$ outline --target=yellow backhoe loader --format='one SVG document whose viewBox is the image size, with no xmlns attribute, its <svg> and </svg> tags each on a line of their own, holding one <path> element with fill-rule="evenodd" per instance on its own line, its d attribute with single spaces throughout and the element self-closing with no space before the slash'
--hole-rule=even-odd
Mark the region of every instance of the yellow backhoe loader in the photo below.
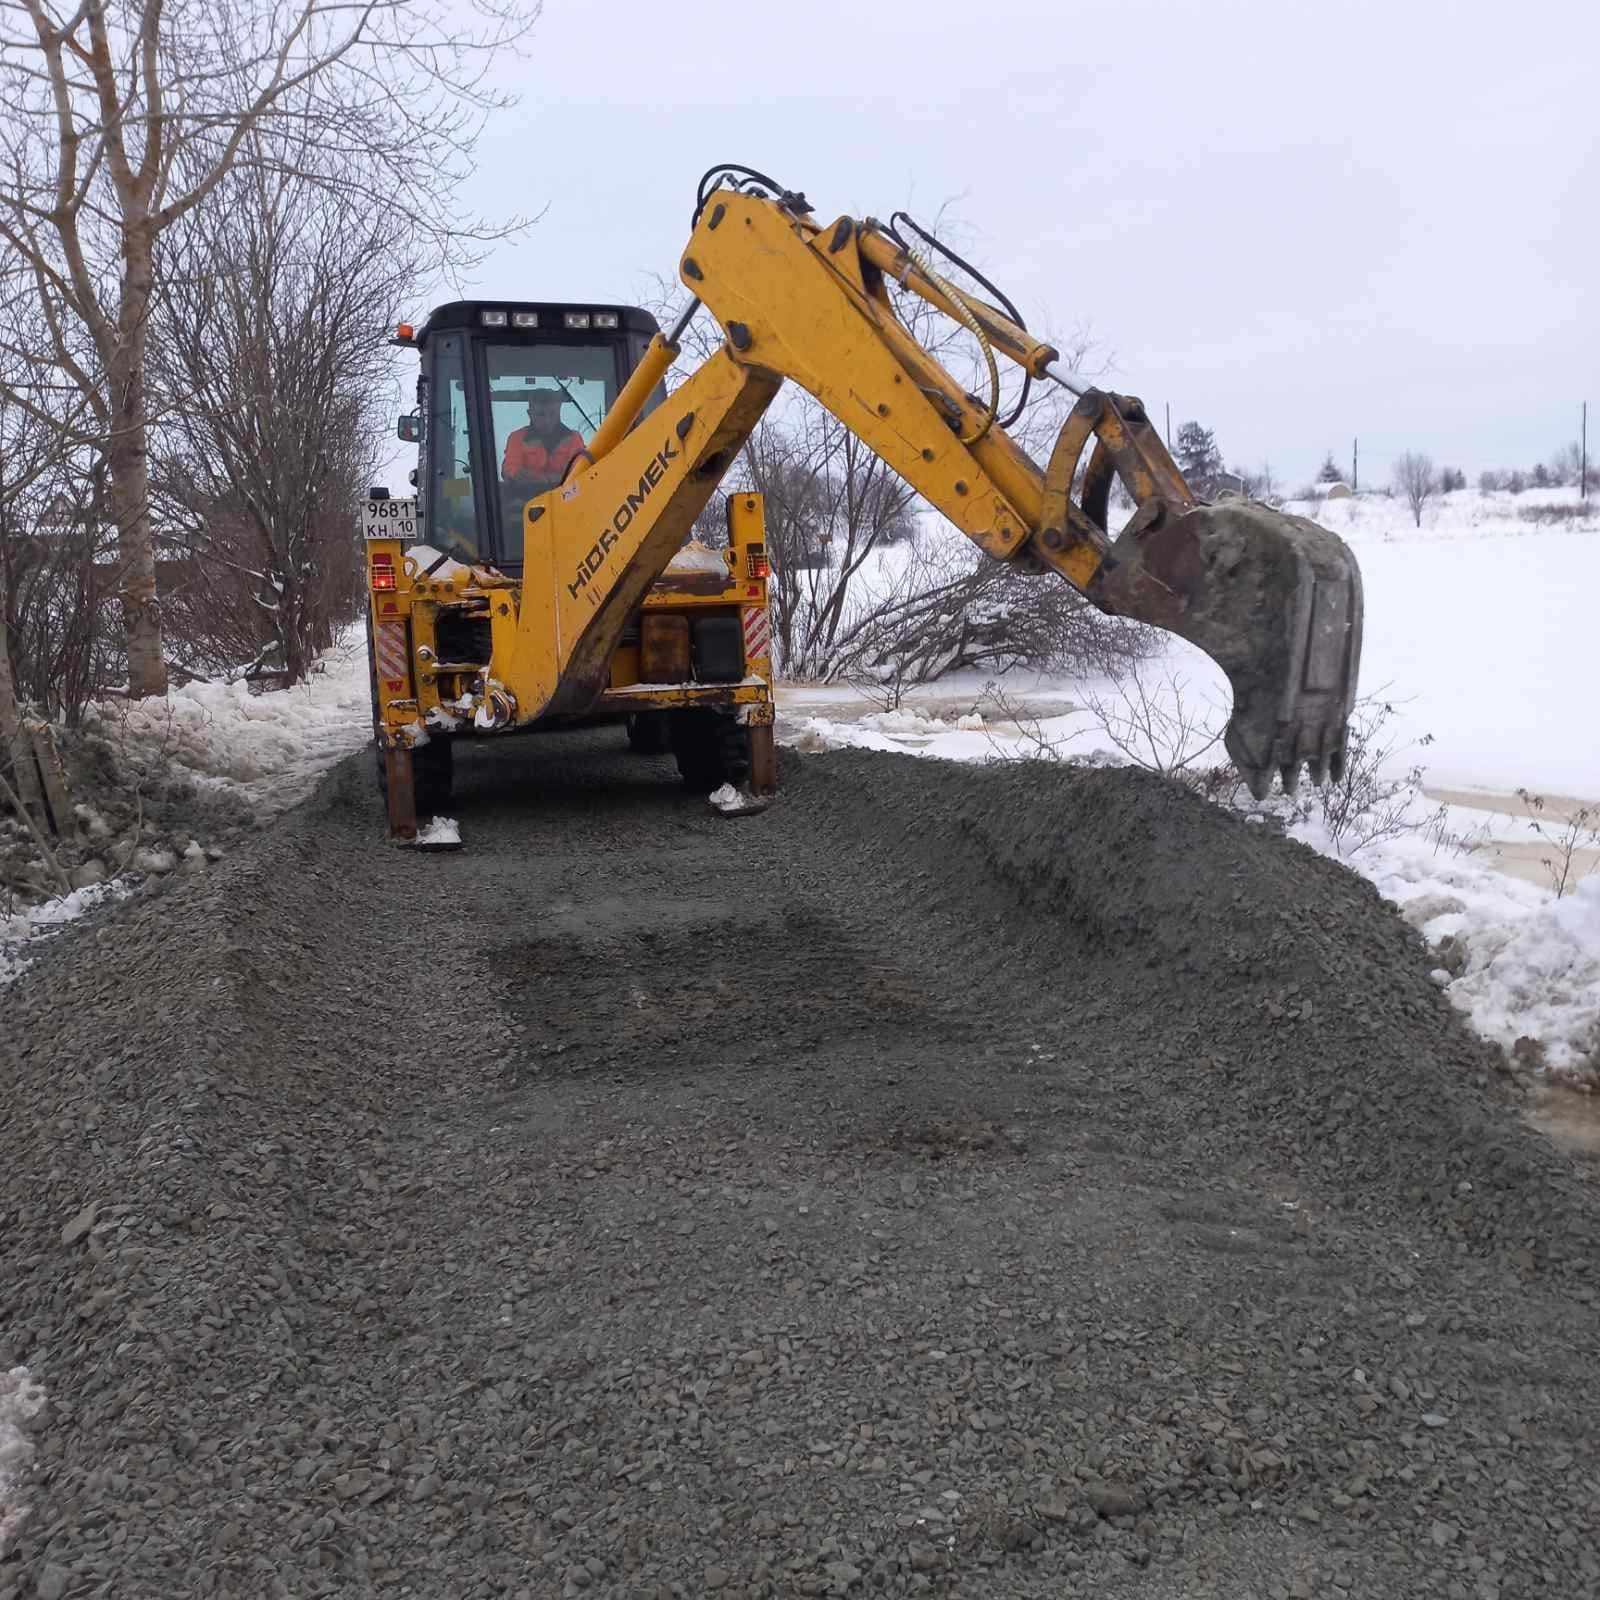
<svg viewBox="0 0 1600 1600">
<path fill-rule="evenodd" d="M 744 167 L 723 166 L 703 177 L 679 274 L 694 299 L 667 333 L 637 308 L 491 301 L 448 304 L 399 338 L 421 351 L 418 411 L 401 429 L 420 444 L 417 500 L 370 500 L 366 519 L 375 731 L 391 836 L 405 839 L 449 801 L 452 740 L 604 720 L 625 720 L 635 744 L 673 749 L 686 782 L 705 791 L 729 781 L 759 796 L 775 786 L 767 560 L 759 495 L 730 495 L 725 552 L 685 539 L 786 379 L 809 393 L 990 556 L 1075 587 L 1105 612 L 1142 620 L 1192 641 L 1221 665 L 1234 691 L 1225 749 L 1258 797 L 1278 772 L 1292 789 L 1304 764 L 1317 782 L 1340 774 L 1360 657 L 1361 577 L 1348 547 L 1317 524 L 1249 503 L 1203 504 L 1176 467 L 1137 399 L 1079 384 L 1016 315 L 952 281 L 931 256 L 966 266 L 908 219 L 816 221 L 805 198 Z M 1076 397 L 1042 467 L 1015 443 L 999 414 L 999 359 Z M 970 330 L 987 364 L 988 394 L 971 394 L 914 338 L 894 307 L 895 284 Z M 669 397 L 662 384 L 691 318 L 703 307 L 718 321 L 724 341 Z M 1114 539 L 1106 522 L 1113 479 L 1120 479 L 1136 509 Z"/>
</svg>

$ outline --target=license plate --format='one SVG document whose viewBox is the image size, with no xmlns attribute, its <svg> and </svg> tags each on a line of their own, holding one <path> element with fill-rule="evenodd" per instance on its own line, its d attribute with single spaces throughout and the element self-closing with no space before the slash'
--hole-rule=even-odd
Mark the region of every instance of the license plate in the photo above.
<svg viewBox="0 0 1600 1600">
<path fill-rule="evenodd" d="M 361 519 L 363 538 L 367 540 L 390 540 L 415 541 L 417 537 L 416 520 L 416 502 L 414 498 L 398 499 L 369 499 L 365 501 Z"/>
</svg>

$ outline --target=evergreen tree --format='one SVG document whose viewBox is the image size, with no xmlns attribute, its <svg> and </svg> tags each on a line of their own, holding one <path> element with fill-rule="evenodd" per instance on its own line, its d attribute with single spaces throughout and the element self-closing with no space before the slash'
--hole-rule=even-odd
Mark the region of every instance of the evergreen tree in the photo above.
<svg viewBox="0 0 1600 1600">
<path fill-rule="evenodd" d="M 1193 420 L 1183 422 L 1179 429 L 1173 451 L 1176 462 L 1189 484 L 1198 494 L 1209 494 L 1214 486 L 1217 474 L 1223 470 L 1223 458 L 1212 431 Z"/>
<path fill-rule="evenodd" d="M 1325 459 L 1318 473 L 1317 482 L 1329 484 L 1343 482 L 1343 474 L 1331 451 L 1326 454 Z"/>
</svg>

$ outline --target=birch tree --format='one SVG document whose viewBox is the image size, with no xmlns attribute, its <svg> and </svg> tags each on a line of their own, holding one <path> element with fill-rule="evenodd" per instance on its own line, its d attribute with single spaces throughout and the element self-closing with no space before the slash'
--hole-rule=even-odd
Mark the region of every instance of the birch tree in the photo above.
<svg viewBox="0 0 1600 1600">
<path fill-rule="evenodd" d="M 468 28 L 445 0 L 3 0 L 0 9 L 0 274 L 0 293 L 36 297 L 48 332 L 44 349 L 24 350 L 32 375 L 11 397 L 45 417 L 39 394 L 65 382 L 86 398 L 89 412 L 80 437 L 105 463 L 108 514 L 115 527 L 129 694 L 161 694 L 167 686 L 151 511 L 149 449 L 152 414 L 147 365 L 167 235 L 244 162 L 289 168 L 311 132 L 327 154 L 323 176 L 370 203 L 376 226 L 385 207 L 406 207 L 445 244 L 486 237 L 490 230 L 462 216 L 456 198 L 483 115 L 505 100 L 484 85 L 490 59 L 517 42 L 537 12 L 527 0 L 477 7 Z"/>
</svg>

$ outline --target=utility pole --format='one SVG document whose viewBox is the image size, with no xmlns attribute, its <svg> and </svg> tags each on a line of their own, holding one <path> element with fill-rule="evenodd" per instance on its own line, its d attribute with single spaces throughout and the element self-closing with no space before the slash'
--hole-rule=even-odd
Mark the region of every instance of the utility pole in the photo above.
<svg viewBox="0 0 1600 1600">
<path fill-rule="evenodd" d="M 1166 443 L 1169 454 L 1172 447 L 1172 441 L 1170 421 L 1170 402 L 1165 402 L 1165 425 Z"/>
<path fill-rule="evenodd" d="M 1585 399 L 1582 405 L 1580 460 L 1580 500 L 1586 500 L 1588 496 L 1587 441 L 1587 403 Z"/>
<path fill-rule="evenodd" d="M 1352 480 L 1351 484 L 1352 494 L 1359 491 L 1359 442 L 1358 438 L 1353 438 L 1352 451 Z"/>
</svg>

